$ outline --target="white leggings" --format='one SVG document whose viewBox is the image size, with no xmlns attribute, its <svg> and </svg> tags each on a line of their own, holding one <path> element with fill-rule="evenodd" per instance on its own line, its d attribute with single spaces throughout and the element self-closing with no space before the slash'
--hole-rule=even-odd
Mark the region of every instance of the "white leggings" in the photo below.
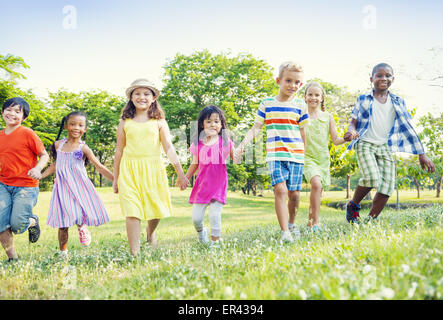
<svg viewBox="0 0 443 320">
<path fill-rule="evenodd" d="M 211 236 L 216 237 L 220 237 L 221 231 L 221 213 L 223 208 L 223 204 L 217 201 L 213 201 L 210 203 L 194 203 L 192 207 L 192 217 L 195 228 L 197 232 L 203 231 L 203 224 L 205 212 L 207 207 L 209 206 L 209 218 L 211 230 Z"/>
</svg>

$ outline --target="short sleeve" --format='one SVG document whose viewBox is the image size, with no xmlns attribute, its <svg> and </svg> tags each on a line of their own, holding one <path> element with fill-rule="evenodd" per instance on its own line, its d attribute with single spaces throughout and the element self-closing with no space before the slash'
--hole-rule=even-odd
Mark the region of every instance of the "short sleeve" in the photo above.
<svg viewBox="0 0 443 320">
<path fill-rule="evenodd" d="M 299 120 L 299 127 L 302 128 L 309 124 L 309 116 L 306 104 L 304 103 L 302 103 L 300 107 L 301 111 L 300 117 Z"/>
<path fill-rule="evenodd" d="M 259 106 L 255 117 L 255 123 L 262 124 L 262 126 L 265 122 L 266 116 L 266 109 L 263 101 L 262 101 Z"/>
<path fill-rule="evenodd" d="M 29 147 L 32 152 L 37 155 L 41 154 L 45 149 L 45 148 L 41 140 L 38 136 L 34 131 L 29 131 L 28 139 Z"/>
</svg>

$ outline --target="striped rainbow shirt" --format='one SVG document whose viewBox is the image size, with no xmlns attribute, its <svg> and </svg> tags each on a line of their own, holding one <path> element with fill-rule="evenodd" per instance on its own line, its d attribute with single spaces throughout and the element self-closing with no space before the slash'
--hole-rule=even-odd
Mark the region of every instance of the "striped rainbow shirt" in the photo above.
<svg viewBox="0 0 443 320">
<path fill-rule="evenodd" d="M 301 98 L 294 97 L 290 100 L 283 102 L 278 101 L 275 97 L 264 99 L 260 104 L 254 122 L 266 125 L 267 138 L 266 145 L 266 161 L 290 161 L 300 163 L 304 163 L 304 144 L 299 130 L 309 123 L 309 119 L 305 102 Z"/>
</svg>

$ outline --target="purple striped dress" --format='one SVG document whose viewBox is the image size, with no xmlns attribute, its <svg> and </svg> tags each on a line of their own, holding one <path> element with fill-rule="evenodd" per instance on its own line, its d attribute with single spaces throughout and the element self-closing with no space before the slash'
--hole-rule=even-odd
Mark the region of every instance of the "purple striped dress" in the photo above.
<svg viewBox="0 0 443 320">
<path fill-rule="evenodd" d="M 103 203 L 88 176 L 84 164 L 82 148 L 85 142 L 81 142 L 79 148 L 72 152 L 63 152 L 61 149 L 68 139 L 63 139 L 57 151 L 56 170 L 56 176 L 47 220 L 47 224 L 52 227 L 59 228 L 71 227 L 76 224 L 80 225 L 85 224 L 89 226 L 96 226 L 104 224 L 110 220 Z"/>
</svg>

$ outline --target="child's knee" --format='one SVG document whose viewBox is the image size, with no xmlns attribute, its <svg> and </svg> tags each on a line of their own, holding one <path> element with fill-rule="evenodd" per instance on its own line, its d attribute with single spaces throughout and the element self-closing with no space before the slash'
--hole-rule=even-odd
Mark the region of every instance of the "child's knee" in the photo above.
<svg viewBox="0 0 443 320">
<path fill-rule="evenodd" d="M 30 224 L 30 222 L 29 217 L 19 216 L 11 216 L 10 223 L 10 228 L 12 232 L 16 234 L 20 234 L 26 231 L 28 228 Z"/>
<path fill-rule="evenodd" d="M 192 219 L 194 226 L 197 231 L 201 231 L 203 227 L 203 222 L 205 220 L 201 217 L 194 217 L 193 215 Z"/>
<path fill-rule="evenodd" d="M 284 197 L 288 196 L 288 190 L 284 182 L 283 183 L 279 183 L 274 186 L 274 193 L 276 197 Z"/>
</svg>

